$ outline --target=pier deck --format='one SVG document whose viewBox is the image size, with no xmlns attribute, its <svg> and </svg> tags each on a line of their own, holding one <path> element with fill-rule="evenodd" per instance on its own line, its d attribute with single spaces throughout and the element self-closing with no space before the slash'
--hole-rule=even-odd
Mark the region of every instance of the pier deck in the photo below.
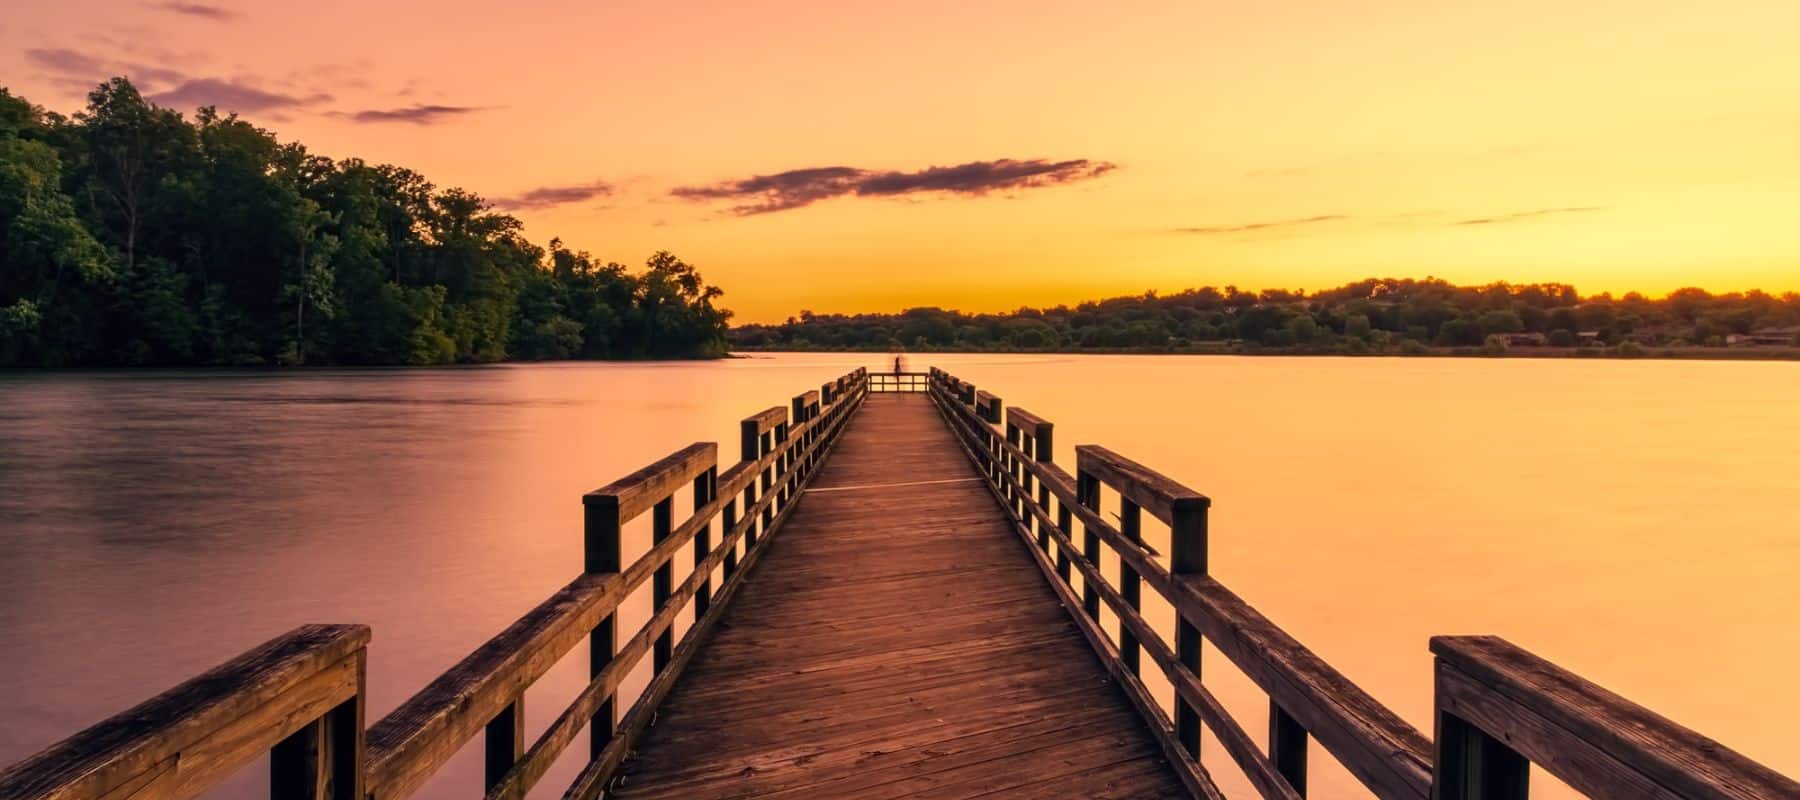
<svg viewBox="0 0 1800 800">
<path fill-rule="evenodd" d="M 305 625 L 0 771 L 0 800 L 189 800 L 265 756 L 273 800 L 394 800 L 442 794 L 426 787 L 464 752 L 482 755 L 482 800 L 524 800 L 579 741 L 588 753 L 562 798 L 1185 798 L 1225 800 L 1213 771 L 1231 770 L 1262 800 L 1304 800 L 1312 759 L 1326 757 L 1342 768 L 1313 787 L 1315 797 L 1360 794 L 1388 800 L 1529 800 L 1534 765 L 1587 797 L 1713 800 L 1800 799 L 1800 783 L 1496 636 L 1435 636 L 1432 735 L 1413 727 L 1208 572 L 1209 497 L 1099 444 L 1058 450 L 1053 423 L 945 371 L 879 374 L 858 369 L 740 420 L 735 462 L 714 442 L 693 442 L 582 497 L 583 564 L 568 583 L 372 725 L 365 723 L 370 628 L 357 624 Z M 1249 729 L 1202 683 L 1202 642 L 1216 666 L 1236 671 L 1267 696 L 1267 728 Z M 525 708 L 526 690 L 577 649 L 585 649 L 590 681 L 561 711 Z M 620 626 L 621 603 L 647 593 L 652 613 L 633 629 Z M 627 556 L 624 531 L 627 525 L 649 525 L 649 546 Z M 1156 625 L 1142 611 L 1147 593 L 1175 612 Z M 1144 525 L 1167 530 L 1165 553 L 1147 545 Z M 641 664 L 650 667 L 647 686 L 622 688 Z M 1173 693 L 1156 697 L 1144 680 L 1155 674 Z M 1173 420 L 1165 430 L 1186 436 L 1187 421 Z"/>
<path fill-rule="evenodd" d="M 916 798 L 935 797 L 1133 798 L 1186 796 L 1156 744 L 1034 566 L 1030 554 L 925 394 L 882 394 L 868 400 L 725 616 L 718 631 L 666 700 L 614 791 L 621 798 L 788 797 Z"/>
</svg>

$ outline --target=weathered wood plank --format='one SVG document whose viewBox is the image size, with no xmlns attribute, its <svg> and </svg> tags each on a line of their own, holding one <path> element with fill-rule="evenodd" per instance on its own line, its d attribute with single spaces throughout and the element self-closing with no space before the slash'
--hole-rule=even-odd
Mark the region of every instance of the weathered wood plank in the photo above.
<svg viewBox="0 0 1800 800">
<path fill-rule="evenodd" d="M 1082 445 L 1077 447 L 1077 473 L 1089 473 L 1137 504 L 1166 524 L 1175 525 L 1176 514 L 1207 509 L 1210 505 L 1209 498 L 1147 467 L 1099 445 Z"/>
<path fill-rule="evenodd" d="M 73 800 L 130 794 L 143 797 L 194 797 L 230 774 L 360 694 L 363 652 L 371 635 L 367 627 L 352 625 L 307 625 L 268 642 L 150 700 L 83 731 L 0 772 L 0 798 L 7 800 Z M 334 768 L 329 752 L 315 761 L 323 772 Z"/>
<path fill-rule="evenodd" d="M 1128 737 L 1138 796 L 1182 796 L 1186 793 L 1043 582 L 1018 559 L 1026 554 L 987 490 L 974 481 L 899 486 L 920 476 L 957 480 L 976 477 L 924 396 L 883 394 L 869 399 L 789 519 L 707 647 L 698 652 L 623 768 L 614 793 L 622 797 L 721 797 L 763 792 L 795 797 L 903 796 L 935 786 L 970 787 L 1027 771 L 1033 753 L 1097 759 L 1075 773 L 1102 771 L 1111 748 L 1073 734 Z M 1012 726 L 1040 724 L 1034 736 Z"/>
<path fill-rule="evenodd" d="M 1800 798 L 1800 784 L 1716 742 L 1534 655 L 1497 636 L 1433 637 L 1430 647 L 1438 658 L 1439 708 L 1468 720 L 1580 791 L 1596 797 Z"/>
<path fill-rule="evenodd" d="M 622 521 L 629 521 L 667 497 L 706 470 L 717 465 L 717 444 L 710 442 L 696 442 L 609 484 L 588 493 L 582 498 L 585 506 L 614 509 Z"/>
</svg>

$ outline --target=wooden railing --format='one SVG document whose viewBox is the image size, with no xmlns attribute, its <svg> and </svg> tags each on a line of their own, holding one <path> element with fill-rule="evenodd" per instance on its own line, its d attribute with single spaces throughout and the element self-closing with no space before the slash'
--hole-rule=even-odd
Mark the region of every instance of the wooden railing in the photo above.
<svg viewBox="0 0 1800 800">
<path fill-rule="evenodd" d="M 486 799 L 523 798 L 587 725 L 594 728 L 589 759 L 564 797 L 599 797 L 683 669 L 704 641 L 868 391 L 868 373 L 861 369 L 742 421 L 740 459 L 720 473 L 715 443 L 695 443 L 584 497 L 584 572 L 364 732 L 363 679 L 368 628 L 357 626 L 305 626 L 0 772 L 0 799 L 192 798 L 268 750 L 272 752 L 271 797 L 316 800 L 398 800 L 414 793 L 470 740 L 484 736 Z M 523 697 L 528 688 L 584 639 L 590 643 L 591 681 L 528 748 L 525 742 Z M 622 601 L 647 581 L 651 584 L 652 615 L 621 643 L 614 616 Z M 620 682 L 649 652 L 654 677 L 622 717 L 613 707 Z M 647 552 L 626 566 L 621 549 L 622 528 L 648 512 L 653 540 Z M 695 564 L 686 580 L 674 586 L 672 558 L 692 541 Z M 692 513 L 677 524 L 673 506 L 677 490 L 692 485 Z M 695 618 L 678 643 L 672 634 L 676 618 L 691 600 Z"/>
<path fill-rule="evenodd" d="M 920 372 L 877 372 L 869 374 L 871 393 L 925 393 L 929 386 L 929 374 Z"/>
<path fill-rule="evenodd" d="M 1053 423 L 1020 408 L 1003 409 L 1001 398 L 941 370 L 931 370 L 931 397 L 1029 546 L 1037 563 L 1089 642 L 1151 729 L 1194 797 L 1215 798 L 1222 795 L 1198 761 L 1202 724 L 1262 797 L 1292 799 L 1305 795 L 1309 740 L 1315 740 L 1370 791 L 1380 798 L 1523 798 L 1525 756 L 1592 795 L 1606 797 L 1800 797 L 1800 786 L 1707 739 L 1640 709 L 1497 639 L 1434 639 L 1439 658 L 1438 747 L 1208 574 L 1207 549 L 1209 498 L 1101 446 L 1077 446 L 1075 476 L 1056 465 Z M 1270 698 L 1267 747 L 1260 747 L 1201 681 L 1201 640 L 1209 641 Z M 1172 633 L 1154 629 L 1141 614 L 1144 585 L 1164 599 L 1177 615 Z M 1141 680 L 1145 654 L 1175 690 L 1172 721 Z M 1140 536 L 1145 513 L 1170 528 L 1166 567 Z M 1119 523 L 1109 523 L 1101 512 L 1103 490 L 1116 492 Z M 1103 551 L 1117 562 L 1119 579 L 1109 582 L 1101 569 Z M 1101 624 L 1103 605 L 1118 620 L 1116 639 Z M 1653 777 L 1634 783 L 1623 777 L 1628 772 Z M 1683 768 L 1695 774 L 1682 781 L 1670 776 Z M 1508 757 L 1504 741 L 1521 750 Z M 1588 757 L 1594 747 L 1608 755 Z"/>
</svg>

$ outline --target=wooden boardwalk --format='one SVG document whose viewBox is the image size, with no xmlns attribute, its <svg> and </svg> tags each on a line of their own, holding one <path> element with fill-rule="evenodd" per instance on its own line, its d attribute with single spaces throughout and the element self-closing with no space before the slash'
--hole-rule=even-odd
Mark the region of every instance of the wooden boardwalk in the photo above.
<svg viewBox="0 0 1800 800">
<path fill-rule="evenodd" d="M 880 374 L 858 369 L 740 420 L 736 461 L 721 461 L 718 442 L 693 442 L 582 497 L 583 565 L 573 579 L 371 726 L 365 722 L 368 626 L 303 625 L 0 771 L 0 800 L 192 800 L 259 758 L 266 758 L 271 800 L 409 800 L 477 738 L 484 757 L 483 800 L 525 800 L 581 736 L 590 750 L 563 798 L 1224 798 L 1210 770 L 1235 769 L 1262 800 L 1304 800 L 1313 752 L 1340 767 L 1313 794 L 1340 797 L 1348 787 L 1384 800 L 1528 800 L 1534 766 L 1588 797 L 1712 800 L 1800 799 L 1800 783 L 1496 636 L 1433 636 L 1435 739 L 1414 728 L 1208 573 L 1209 497 L 1099 444 L 1057 450 L 1054 424 L 946 372 Z M 1259 743 L 1200 680 L 1202 642 L 1268 696 L 1268 736 Z M 524 693 L 572 650 L 587 648 L 590 682 L 530 738 Z M 632 631 L 617 625 L 621 602 L 647 592 L 654 612 Z M 625 559 L 622 526 L 642 517 L 651 525 L 649 548 Z M 1140 614 L 1146 590 L 1175 609 L 1172 626 L 1153 626 Z M 627 709 L 618 707 L 620 685 L 643 664 L 653 675 Z M 1155 671 L 1175 690 L 1171 709 L 1151 698 L 1145 671 Z M 1143 524 L 1167 525 L 1167 554 L 1143 546 Z M 1217 751 L 1200 765 L 1203 726 Z"/>
<path fill-rule="evenodd" d="M 622 771 L 616 796 L 633 798 L 820 797 L 870 798 L 981 797 L 1154 798 L 1187 796 L 1155 741 L 1085 642 L 927 396 L 920 394 L 871 395 L 729 609 L 710 643 L 690 664 Z"/>
</svg>

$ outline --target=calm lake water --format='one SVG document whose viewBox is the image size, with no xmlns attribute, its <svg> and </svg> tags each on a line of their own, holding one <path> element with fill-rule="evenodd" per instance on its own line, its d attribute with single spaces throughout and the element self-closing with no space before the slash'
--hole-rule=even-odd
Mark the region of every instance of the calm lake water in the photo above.
<svg viewBox="0 0 1800 800">
<path fill-rule="evenodd" d="M 1066 467 L 1075 443 L 1103 443 L 1212 496 L 1211 566 L 1217 577 L 1420 729 L 1431 732 L 1431 634 L 1497 633 L 1793 776 L 1800 768 L 1800 444 L 1800 367 L 1786 363 L 1326 358 L 913 356 L 914 369 L 936 364 L 1056 422 Z M 535 365 L 432 371 L 0 373 L 0 687 L 0 764 L 9 763 L 302 622 L 370 623 L 369 713 L 372 722 L 575 575 L 581 566 L 579 495 L 695 439 L 735 451 L 735 421 L 880 356 L 782 355 L 711 363 Z M 575 693 L 587 672 L 582 647 L 532 691 L 526 717 L 534 736 Z M 1264 697 L 1212 651 L 1205 677 L 1254 735 L 1266 730 Z M 469 796 L 479 791 L 479 755 L 467 751 L 422 796 Z M 1315 749 L 1316 795 L 1353 795 L 1341 771 Z M 1205 758 L 1227 790 L 1244 788 L 1216 747 Z M 219 796 L 249 796 L 266 777 L 252 769 Z M 557 795 L 575 769 L 564 763 L 538 795 Z M 630 632 L 647 614 L 640 596 L 621 623 Z"/>
</svg>

